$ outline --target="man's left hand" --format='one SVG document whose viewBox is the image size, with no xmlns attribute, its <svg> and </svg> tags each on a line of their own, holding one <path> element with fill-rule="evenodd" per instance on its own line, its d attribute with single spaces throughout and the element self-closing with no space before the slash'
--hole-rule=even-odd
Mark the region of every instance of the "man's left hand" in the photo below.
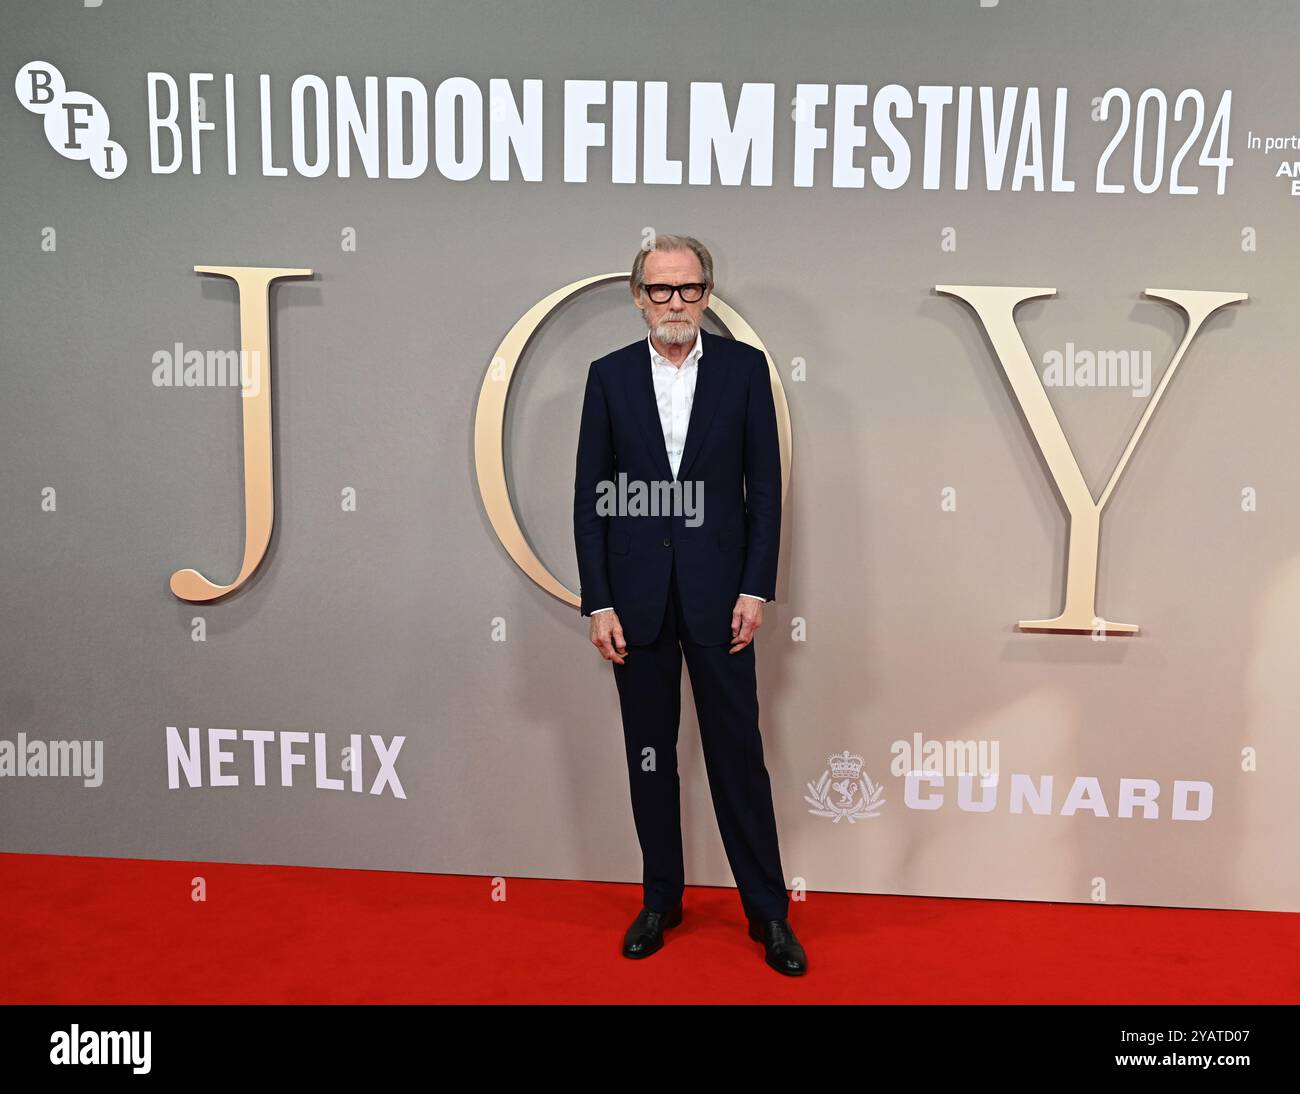
<svg viewBox="0 0 1300 1094">
<path fill-rule="evenodd" d="M 731 625 L 732 643 L 729 653 L 735 654 L 750 644 L 755 632 L 762 626 L 763 601 L 742 595 L 738 597 L 733 612 Z"/>
</svg>

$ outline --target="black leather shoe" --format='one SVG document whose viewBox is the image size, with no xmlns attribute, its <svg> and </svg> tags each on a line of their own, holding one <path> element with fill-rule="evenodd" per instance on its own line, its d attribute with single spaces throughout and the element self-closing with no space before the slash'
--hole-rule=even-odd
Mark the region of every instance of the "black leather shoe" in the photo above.
<svg viewBox="0 0 1300 1094">
<path fill-rule="evenodd" d="M 793 976 L 803 975 L 806 971 L 807 961 L 805 953 L 786 918 L 766 921 L 749 918 L 749 938 L 765 943 L 765 963 L 783 974 Z"/>
<path fill-rule="evenodd" d="M 682 921 L 682 907 L 680 904 L 668 912 L 658 912 L 643 906 L 640 912 L 625 934 L 622 953 L 625 957 L 637 959 L 651 955 L 661 949 L 664 941 L 663 934 L 664 930 L 679 925 Z"/>
</svg>

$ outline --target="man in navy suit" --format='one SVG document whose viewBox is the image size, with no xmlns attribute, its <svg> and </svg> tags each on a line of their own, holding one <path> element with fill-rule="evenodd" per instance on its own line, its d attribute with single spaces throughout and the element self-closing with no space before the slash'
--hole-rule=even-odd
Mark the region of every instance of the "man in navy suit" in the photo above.
<svg viewBox="0 0 1300 1094">
<path fill-rule="evenodd" d="M 631 294 L 649 329 L 646 337 L 592 362 L 586 385 L 576 461 L 574 523 L 583 615 L 590 615 L 590 641 L 612 665 L 620 701 L 635 824 L 643 855 L 643 907 L 625 935 L 623 954 L 643 958 L 662 948 L 664 930 L 681 923 L 684 874 L 676 752 L 683 654 L 690 674 L 709 784 L 719 828 L 753 938 L 764 943 L 766 962 L 783 974 L 801 975 L 807 958 L 787 920 L 788 901 L 759 726 L 753 636 L 762 624 L 763 604 L 775 598 L 781 512 L 781 462 L 774 404 L 765 354 L 754 347 L 701 329 L 713 285 L 713 259 L 698 239 L 660 234 L 636 255 L 630 280 Z"/>
</svg>

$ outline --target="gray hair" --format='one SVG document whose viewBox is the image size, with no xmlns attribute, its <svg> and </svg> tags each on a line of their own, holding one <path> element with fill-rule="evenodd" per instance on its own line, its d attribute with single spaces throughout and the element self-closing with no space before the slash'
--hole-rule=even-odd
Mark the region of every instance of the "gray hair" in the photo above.
<svg viewBox="0 0 1300 1094">
<path fill-rule="evenodd" d="M 706 286 L 710 290 L 714 288 L 713 269 L 713 259 L 707 248 L 698 240 L 691 236 L 664 234 L 660 233 L 655 235 L 650 242 L 639 248 L 631 268 L 630 287 L 634 295 L 642 283 L 646 256 L 651 251 L 666 251 L 689 250 L 695 254 L 699 262 Z"/>
</svg>

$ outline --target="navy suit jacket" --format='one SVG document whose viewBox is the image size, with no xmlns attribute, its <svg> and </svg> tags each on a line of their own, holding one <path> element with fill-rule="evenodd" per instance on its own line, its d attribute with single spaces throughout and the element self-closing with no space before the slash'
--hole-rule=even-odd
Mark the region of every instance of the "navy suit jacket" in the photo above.
<svg viewBox="0 0 1300 1094">
<path fill-rule="evenodd" d="M 680 511 L 656 515 L 602 514 L 597 505 L 601 482 L 669 482 L 673 480 L 654 390 L 649 347 L 644 337 L 591 363 L 585 391 L 577 451 L 574 500 L 574 530 L 581 589 L 581 614 L 613 605 L 629 645 L 647 644 L 655 640 L 664 621 L 674 561 L 686 628 L 696 644 L 713 645 L 731 642 L 731 616 L 739 593 L 774 600 L 781 522 L 781 463 L 774 402 L 765 354 L 748 344 L 702 330 L 702 348 L 688 428 L 677 478 L 684 484 L 692 481 L 703 521 L 694 527 Z"/>
</svg>

